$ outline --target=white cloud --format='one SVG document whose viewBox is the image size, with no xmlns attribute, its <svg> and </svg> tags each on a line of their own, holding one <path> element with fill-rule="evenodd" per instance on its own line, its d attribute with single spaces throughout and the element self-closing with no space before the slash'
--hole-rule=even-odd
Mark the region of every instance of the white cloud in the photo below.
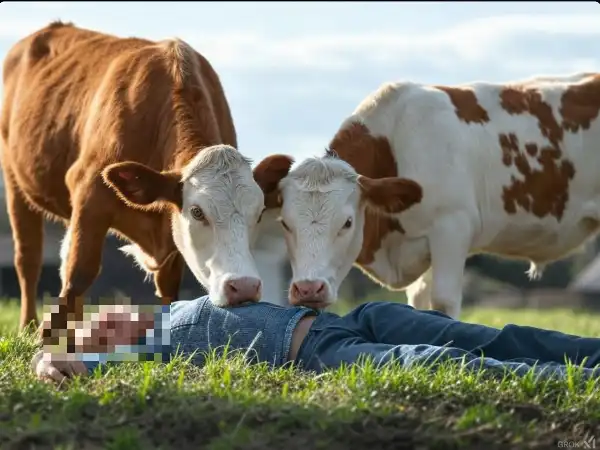
<svg viewBox="0 0 600 450">
<path fill-rule="evenodd" d="M 549 15 L 532 14 L 528 15 L 501 15 L 470 20 L 431 32 L 403 32 L 400 24 L 397 32 L 379 31 L 368 33 L 353 32 L 330 34 L 308 34 L 283 38 L 276 38 L 251 27 L 234 31 L 224 28 L 222 32 L 180 31 L 178 35 L 207 56 L 218 69 L 283 70 L 312 69 L 324 72 L 341 72 L 357 70 L 366 65 L 382 66 L 386 65 L 399 66 L 424 61 L 435 68 L 452 70 L 458 64 L 479 64 L 488 62 L 495 65 L 505 64 L 498 55 L 507 44 L 520 37 L 525 44 L 528 37 L 546 36 L 552 39 L 587 36 L 597 39 L 600 34 L 600 15 L 573 14 Z M 41 11 L 39 17 L 16 19 L 5 16 L 0 19 L 0 37 L 18 39 L 52 21 L 47 11 Z M 563 71 L 562 66 L 577 65 L 565 58 L 556 68 L 556 61 L 544 60 L 544 54 L 550 50 L 540 47 L 540 55 L 526 55 L 523 61 L 512 60 L 506 64 L 517 66 L 530 66 L 530 56 L 537 56 L 542 66 L 554 64 L 553 69 Z M 93 28 L 121 35 L 131 35 L 131 29 L 123 29 L 95 18 Z M 36 7 L 61 9 L 69 6 L 67 2 L 29 2 Z M 144 37 L 158 39 L 166 37 L 164 32 L 158 30 Z M 80 25 L 87 26 L 89 18 Z"/>
<path fill-rule="evenodd" d="M 541 58 L 531 57 L 533 58 L 510 60 L 503 62 L 503 70 L 516 73 L 525 73 L 530 74 L 526 77 L 533 77 L 537 75 L 543 75 L 547 76 L 556 75 L 563 75 L 571 73 L 586 72 L 596 72 L 600 66 L 600 58 L 575 58 L 558 62 L 549 58 Z M 492 81 L 493 76 L 488 78 Z"/>
<path fill-rule="evenodd" d="M 246 134 L 240 137 L 240 151 L 253 160 L 253 166 L 257 165 L 262 159 L 271 154 L 281 153 L 290 155 L 295 159 L 294 167 L 303 160 L 309 157 L 322 156 L 326 147 L 333 136 L 329 134 L 318 135 L 309 133 L 303 134 L 291 132 L 292 133 L 279 134 L 274 130 L 268 129 L 264 129 L 252 136 Z"/>
<path fill-rule="evenodd" d="M 30 1 L 23 4 L 35 9 L 54 10 L 58 10 L 65 9 L 69 7 L 69 2 L 53 1 Z"/>
<path fill-rule="evenodd" d="M 47 25 L 51 20 L 46 18 L 31 18 L 26 20 L 8 17 L 2 17 L 0 20 L 0 38 L 6 38 L 15 40 L 20 39 L 42 27 Z"/>
<path fill-rule="evenodd" d="M 328 144 L 332 136 L 328 135 L 322 135 L 324 136 L 305 134 L 307 135 L 301 135 L 287 134 L 276 140 L 278 147 L 269 150 L 260 154 L 281 153 L 288 154 L 294 157 L 295 160 L 294 167 L 306 158 L 310 157 L 323 156 L 325 148 Z"/>
<path fill-rule="evenodd" d="M 339 85 L 332 89 L 331 80 L 328 78 L 321 81 L 308 81 L 301 79 L 299 84 L 285 83 L 271 83 L 269 86 L 269 95 L 275 97 L 284 98 L 286 102 L 290 101 L 301 100 L 313 97 L 321 98 L 325 97 L 330 98 L 335 98 L 339 100 L 357 100 L 357 91 L 350 85 Z"/>
<path fill-rule="evenodd" d="M 90 16 L 90 10 L 76 9 L 77 5 L 85 3 L 63 3 L 64 7 L 58 8 L 42 7 L 37 14 L 32 14 L 34 7 L 24 11 L 16 11 L 15 6 L 27 5 L 34 2 L 29 3 L 17 3 L 13 4 L 10 13 L 0 15 L 0 38 L 16 41 L 46 26 L 53 21 L 60 20 L 64 22 L 72 22 L 81 27 L 101 31 L 105 33 L 127 36 L 131 35 L 131 29 L 120 26 L 106 16 L 94 17 Z M 155 33 L 155 36 L 145 36 L 145 37 L 162 39 L 161 33 Z M 69 13 L 61 12 L 60 14 L 55 11 L 62 11 L 63 9 Z M 144 36 L 145 33 L 138 33 Z M 2 11 L 2 6 L 0 6 L 0 11 Z M 41 4 L 46 2 L 37 2 Z"/>
<path fill-rule="evenodd" d="M 267 35 L 254 32 L 201 35 L 194 32 L 182 32 L 180 36 L 204 54 L 220 68 L 252 69 L 297 68 L 314 68 L 320 70 L 347 70 L 359 64 L 376 63 L 389 63 L 398 64 L 415 59 L 429 58 L 432 62 L 446 66 L 456 64 L 458 60 L 471 63 L 497 59 L 497 51 L 509 41 L 522 36 L 556 35 L 557 39 L 565 35 L 573 37 L 588 36 L 592 37 L 600 34 L 600 15 L 566 14 L 562 15 L 506 15 L 476 19 L 427 34 L 409 34 L 384 32 L 324 35 L 308 35 L 283 39 L 275 39 Z"/>
</svg>

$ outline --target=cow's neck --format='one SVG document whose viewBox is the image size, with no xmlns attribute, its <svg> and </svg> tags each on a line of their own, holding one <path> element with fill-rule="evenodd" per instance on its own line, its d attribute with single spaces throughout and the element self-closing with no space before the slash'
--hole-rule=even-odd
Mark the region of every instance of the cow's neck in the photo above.
<svg viewBox="0 0 600 450">
<path fill-rule="evenodd" d="M 385 136 L 373 136 L 367 126 L 357 121 L 350 121 L 337 132 L 330 144 L 330 148 L 335 151 L 340 158 L 350 164 L 359 174 L 373 178 L 397 177 L 397 167 L 390 142 Z M 375 262 L 376 251 L 382 246 L 384 237 L 393 231 L 404 233 L 403 227 L 400 221 L 396 218 L 382 216 L 367 209 L 365 213 L 365 218 L 362 249 L 356 261 L 359 266 L 366 268 Z"/>
<path fill-rule="evenodd" d="M 223 142 L 212 104 L 206 92 L 200 92 L 196 87 L 191 87 L 174 94 L 174 134 L 174 149 L 171 167 L 173 169 L 180 170 L 184 167 L 204 148 L 215 145 L 222 144 Z"/>
<path fill-rule="evenodd" d="M 118 215 L 115 219 L 114 228 L 125 237 L 137 245 L 146 254 L 155 259 L 159 266 L 173 251 L 177 250 L 172 237 L 169 212 L 157 213 L 159 212 L 146 212 L 135 210 L 131 210 L 128 215 Z M 120 217 L 126 218 L 127 220 L 119 220 Z"/>
</svg>

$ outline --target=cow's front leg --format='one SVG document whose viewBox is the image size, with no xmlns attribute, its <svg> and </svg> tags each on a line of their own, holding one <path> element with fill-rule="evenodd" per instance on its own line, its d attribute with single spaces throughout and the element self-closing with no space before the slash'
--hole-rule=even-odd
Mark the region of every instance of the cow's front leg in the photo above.
<svg viewBox="0 0 600 450">
<path fill-rule="evenodd" d="M 465 263 L 468 256 L 473 234 L 473 228 L 466 214 L 457 213 L 439 218 L 429 234 L 432 267 L 431 268 L 433 277 L 431 285 L 431 308 L 444 313 L 457 320 L 461 311 L 463 280 Z"/>
</svg>

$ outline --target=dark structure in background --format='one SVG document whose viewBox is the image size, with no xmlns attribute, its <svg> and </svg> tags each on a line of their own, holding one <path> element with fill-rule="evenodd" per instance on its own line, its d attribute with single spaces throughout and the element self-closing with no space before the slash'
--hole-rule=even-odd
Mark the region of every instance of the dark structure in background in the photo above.
<svg viewBox="0 0 600 450">
<path fill-rule="evenodd" d="M 600 238 L 585 251 L 548 266 L 541 280 L 532 281 L 525 275 L 529 264 L 483 255 L 472 256 L 467 262 L 466 270 L 499 282 L 527 293 L 537 290 L 554 289 L 565 290 L 583 295 L 588 299 L 585 303 L 595 309 L 600 307 Z M 88 293 L 89 298 L 113 297 L 117 294 L 127 296 L 134 302 L 145 302 L 154 297 L 154 285 L 152 280 L 145 281 L 145 273 L 135 265 L 133 258 L 123 254 L 117 248 L 127 243 L 109 235 L 105 242 L 102 270 L 100 275 Z M 60 292 L 61 284 L 59 274 L 60 259 L 59 254 L 60 244 L 65 232 L 63 226 L 55 223 L 46 223 L 45 234 L 44 263 L 37 294 L 41 300 L 45 295 L 54 296 Z M 5 208 L 0 213 L 0 298 L 20 298 L 20 291 L 13 262 L 14 254 L 11 230 Z M 355 302 L 361 302 L 367 297 L 378 292 L 381 288 L 357 269 L 353 269 L 343 285 L 340 293 L 342 297 Z M 266 268 L 263 277 L 269 276 L 279 266 L 283 277 L 283 283 L 272 287 L 271 292 L 265 292 L 265 298 L 278 297 L 285 301 L 287 286 L 292 275 L 288 262 L 275 262 Z M 194 299 L 206 293 L 186 266 L 180 290 L 179 299 Z M 480 299 L 465 293 L 464 306 L 478 303 Z M 262 252 L 278 251 L 275 246 L 271 249 L 266 245 Z"/>
<path fill-rule="evenodd" d="M 530 280 L 526 273 L 529 267 L 527 262 L 499 258 L 488 255 L 473 255 L 467 260 L 465 272 L 504 286 L 505 295 L 497 295 L 482 294 L 480 289 L 473 291 L 465 288 L 462 306 L 471 306 L 483 303 L 500 307 L 513 307 L 517 306 L 528 307 L 545 307 L 581 307 L 600 310 L 600 236 L 581 252 L 547 266 L 541 280 Z M 396 294 L 389 295 L 357 268 L 353 268 L 340 290 L 340 297 L 360 302 L 367 297 L 371 300 L 395 298 Z"/>
<path fill-rule="evenodd" d="M 126 243 L 113 236 L 107 236 L 104 247 L 104 253 L 101 273 L 88 292 L 89 298 L 94 299 L 114 297 L 118 293 L 130 297 L 133 303 L 145 302 L 154 297 L 155 292 L 153 280 L 144 281 L 145 273 L 140 269 L 136 267 L 133 258 L 123 254 L 118 248 Z M 59 273 L 60 261 L 59 254 L 60 242 L 64 234 L 63 226 L 47 223 L 45 237 L 44 262 L 38 288 L 38 295 L 40 299 L 45 295 L 56 296 L 60 292 L 61 284 Z M 9 298 L 20 298 L 20 289 L 13 262 L 14 251 L 11 235 L 4 232 L 0 238 L 0 297 Z M 180 290 L 180 298 L 189 299 L 205 295 L 204 290 L 186 266 Z"/>
</svg>

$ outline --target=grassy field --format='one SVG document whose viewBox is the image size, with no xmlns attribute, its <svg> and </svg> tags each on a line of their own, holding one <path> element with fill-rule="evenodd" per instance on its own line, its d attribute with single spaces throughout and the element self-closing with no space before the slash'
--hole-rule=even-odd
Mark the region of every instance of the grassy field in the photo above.
<svg viewBox="0 0 600 450">
<path fill-rule="evenodd" d="M 0 449 L 58 448 L 63 449 L 255 449 L 324 449 L 328 450 L 466 448 L 593 448 L 591 439 L 594 435 L 596 448 L 600 448 L 600 381 L 582 382 L 575 374 L 566 381 L 537 383 L 531 378 L 490 379 L 483 374 L 466 373 L 455 367 L 445 367 L 433 374 L 422 368 L 409 370 L 391 367 L 376 371 L 370 366 L 338 371 L 315 377 L 290 370 L 269 371 L 263 366 L 248 367 L 238 358 L 214 359 L 203 369 L 196 368 L 179 359 L 168 364 L 130 363 L 111 369 L 106 375 L 74 380 L 69 387 L 58 388 L 35 381 L 28 364 L 34 349 L 29 337 L 15 334 L 18 312 L 17 302 L 2 303 L 0 310 Z M 463 320 L 501 326 L 508 322 L 539 326 L 587 336 L 600 337 L 600 315 L 562 310 L 547 311 L 485 310 L 465 311 Z"/>
</svg>

